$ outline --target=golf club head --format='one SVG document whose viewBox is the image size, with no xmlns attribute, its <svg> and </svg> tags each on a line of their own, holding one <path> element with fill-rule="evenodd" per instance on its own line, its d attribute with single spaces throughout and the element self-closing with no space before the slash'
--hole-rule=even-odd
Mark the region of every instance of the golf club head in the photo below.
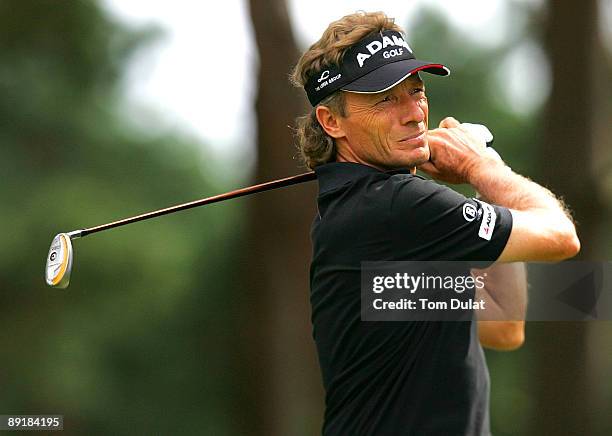
<svg viewBox="0 0 612 436">
<path fill-rule="evenodd" d="M 49 286 L 57 288 L 64 289 L 69 285 L 73 259 L 73 250 L 70 236 L 65 233 L 59 233 L 54 238 L 51 244 L 46 263 L 46 281 Z"/>
</svg>

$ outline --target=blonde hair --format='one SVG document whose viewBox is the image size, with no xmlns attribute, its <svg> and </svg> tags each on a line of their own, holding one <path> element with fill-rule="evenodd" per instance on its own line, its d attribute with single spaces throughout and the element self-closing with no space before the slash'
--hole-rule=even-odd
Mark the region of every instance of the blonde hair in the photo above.
<svg viewBox="0 0 612 436">
<path fill-rule="evenodd" d="M 402 29 L 395 23 L 393 18 L 388 17 L 382 12 L 367 12 L 359 11 L 331 23 L 318 41 L 313 44 L 302 56 L 294 68 L 290 77 L 291 82 L 294 86 L 303 88 L 309 79 L 328 65 L 340 65 L 343 57 L 347 50 L 356 43 L 370 34 L 387 30 L 392 30 L 404 33 Z M 319 123 L 316 117 L 316 106 L 309 113 L 296 119 L 296 133 L 297 145 L 303 161 L 308 168 L 313 169 L 317 166 L 335 160 L 336 150 L 334 139 L 326 133 Z M 342 117 L 346 116 L 344 95 L 342 91 L 337 91 L 317 104 L 329 108 L 332 113 Z"/>
</svg>

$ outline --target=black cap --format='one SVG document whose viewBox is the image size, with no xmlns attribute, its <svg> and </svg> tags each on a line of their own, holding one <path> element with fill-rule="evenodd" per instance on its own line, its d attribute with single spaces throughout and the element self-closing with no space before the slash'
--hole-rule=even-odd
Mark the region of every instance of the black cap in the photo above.
<svg viewBox="0 0 612 436">
<path fill-rule="evenodd" d="M 352 46 L 345 54 L 340 65 L 327 65 L 310 77 L 304 87 L 311 105 L 315 106 L 326 97 L 338 90 L 360 93 L 375 93 L 384 91 L 391 88 L 415 72 L 423 71 L 442 76 L 450 75 L 450 70 L 444 65 L 416 59 L 411 49 L 400 32 L 388 30 L 369 35 Z"/>
</svg>

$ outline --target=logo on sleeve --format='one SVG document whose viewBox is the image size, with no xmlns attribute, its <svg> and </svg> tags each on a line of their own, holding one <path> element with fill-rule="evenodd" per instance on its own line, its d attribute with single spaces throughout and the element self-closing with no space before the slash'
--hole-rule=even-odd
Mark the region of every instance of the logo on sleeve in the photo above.
<svg viewBox="0 0 612 436">
<path fill-rule="evenodd" d="M 477 200 L 482 207 L 483 211 L 482 219 L 479 230 L 478 236 L 486 240 L 490 241 L 495 227 L 496 219 L 496 213 L 493 207 L 487 203 Z"/>
<path fill-rule="evenodd" d="M 463 216 L 466 221 L 471 222 L 477 217 L 477 210 L 475 206 L 473 204 L 469 203 L 465 203 L 463 206 Z"/>
</svg>

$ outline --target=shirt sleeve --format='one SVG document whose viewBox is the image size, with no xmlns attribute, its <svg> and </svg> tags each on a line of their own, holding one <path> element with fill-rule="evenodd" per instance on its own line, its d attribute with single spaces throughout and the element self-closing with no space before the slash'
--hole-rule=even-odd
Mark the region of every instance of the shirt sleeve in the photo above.
<svg viewBox="0 0 612 436">
<path fill-rule="evenodd" d="M 475 261 L 481 267 L 488 266 L 498 258 L 507 243 L 512 227 L 512 216 L 508 208 L 490 204 L 480 200 L 466 197 L 447 187 L 419 177 L 413 176 L 394 182 L 390 206 L 392 228 L 396 250 L 400 257 L 405 259 Z"/>
</svg>

